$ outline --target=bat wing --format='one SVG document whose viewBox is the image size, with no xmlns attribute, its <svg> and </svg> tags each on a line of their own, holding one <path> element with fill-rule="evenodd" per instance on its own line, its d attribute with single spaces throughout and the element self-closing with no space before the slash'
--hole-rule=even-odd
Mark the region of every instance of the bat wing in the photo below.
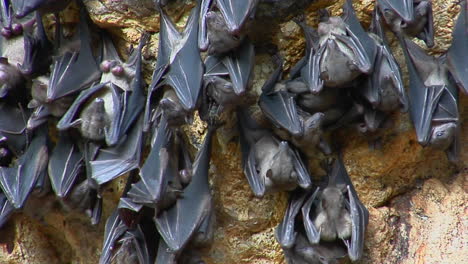
<svg viewBox="0 0 468 264">
<path fill-rule="evenodd" d="M 102 84 L 95 85 L 81 92 L 70 107 L 57 124 L 57 128 L 60 130 L 64 130 L 68 129 L 74 125 L 74 122 L 78 115 L 79 115 L 80 111 L 86 102 L 90 99 L 93 94 L 102 89 L 108 84 L 106 83 L 100 83 Z"/>
<path fill-rule="evenodd" d="M 176 264 L 177 262 L 177 258 L 176 253 L 171 250 L 166 243 L 163 238 L 160 238 L 159 241 L 158 246 L 157 255 L 155 263 L 172 264 Z"/>
<path fill-rule="evenodd" d="M 226 22 L 229 31 L 233 33 L 237 33 L 239 32 L 249 16 L 254 13 L 254 11 L 258 3 L 258 0 L 248 0 L 244 1 L 228 0 L 216 0 L 216 5 L 221 12 Z"/>
<path fill-rule="evenodd" d="M 305 189 L 309 189 L 312 185 L 311 178 L 306 165 L 305 166 L 304 160 L 298 150 L 294 147 L 290 147 L 291 154 L 294 159 L 293 161 L 295 170 L 298 176 L 298 183 L 301 188 Z"/>
<path fill-rule="evenodd" d="M 149 155 L 146 159 L 140 171 L 140 181 L 132 185 L 128 193 L 128 197 L 132 199 L 133 202 L 141 204 L 153 204 L 161 199 L 167 185 L 168 178 L 170 174 L 167 170 L 169 159 L 166 147 L 169 141 L 170 133 L 169 129 L 167 127 L 167 122 L 163 117 L 156 132 L 157 133 Z"/>
<path fill-rule="evenodd" d="M 400 16 L 403 20 L 408 21 L 412 21 L 414 18 L 414 13 L 413 0 L 377 0 L 377 3 L 379 7 L 382 11 L 387 10 L 387 9 L 392 10 Z"/>
<path fill-rule="evenodd" d="M 206 14 L 207 14 L 212 0 L 201 0 L 201 5 L 199 25 L 198 46 L 201 51 L 207 51 L 209 44 L 207 33 Z"/>
<path fill-rule="evenodd" d="M 322 45 L 317 51 L 311 49 L 308 53 L 305 65 L 301 69 L 300 74 L 304 81 L 308 86 L 310 91 L 315 94 L 320 92 L 323 88 L 324 84 L 323 80 L 320 77 L 320 61 L 322 56 L 325 51 L 326 45 Z"/>
<path fill-rule="evenodd" d="M 238 109 L 237 114 L 239 129 L 239 135 L 242 157 L 242 164 L 244 173 L 252 190 L 257 197 L 261 197 L 265 194 L 266 188 L 264 180 L 257 172 L 257 166 L 255 156 L 255 148 L 254 150 L 255 139 L 252 132 L 254 120 L 243 111 Z"/>
<path fill-rule="evenodd" d="M 106 136 L 106 143 L 111 146 L 117 143 L 127 132 L 134 122 L 138 117 L 142 111 L 144 107 L 145 103 L 145 97 L 143 91 L 143 82 L 141 72 L 141 52 L 143 47 L 146 43 L 150 35 L 146 34 L 141 38 L 140 44 L 135 55 L 134 54 L 135 60 L 135 76 L 131 83 L 132 92 L 125 91 L 123 95 L 122 113 L 124 113 L 120 115 L 119 121 L 115 122 L 116 118 L 114 118 L 114 123 L 116 124 L 112 129 L 109 137 Z"/>
<path fill-rule="evenodd" d="M 313 214 L 315 210 L 315 203 L 318 198 L 319 200 L 320 189 L 318 186 L 309 198 L 303 205 L 301 209 L 302 213 L 303 220 L 307 238 L 310 243 L 315 244 L 319 243 L 320 239 L 320 232 L 315 225 L 313 221 L 313 219 L 311 219 L 311 210 Z"/>
<path fill-rule="evenodd" d="M 286 210 L 283 220 L 277 227 L 275 230 L 275 236 L 279 244 L 284 248 L 291 248 L 294 246 L 297 234 L 295 226 L 296 217 L 301 209 L 303 204 L 306 197 L 303 193 L 298 192 L 294 192 L 290 194 L 289 200 L 289 204 Z"/>
<path fill-rule="evenodd" d="M 448 67 L 458 86 L 468 95 L 468 60 L 465 55 L 465 51 L 468 46 L 468 32 L 467 9 L 467 5 L 466 1 L 461 1 L 461 10 L 459 15 L 452 35 L 453 37 L 452 43 L 447 53 L 447 61 Z"/>
<path fill-rule="evenodd" d="M 126 232 L 127 228 L 120 218 L 118 211 L 116 208 L 107 220 L 105 225 L 104 240 L 103 247 L 99 262 L 101 264 L 106 264 L 111 262 L 112 250 L 118 238 L 122 236 Z"/>
<path fill-rule="evenodd" d="M 99 79 L 101 73 L 92 52 L 90 32 L 87 23 L 88 17 L 83 6 L 81 10 L 79 29 L 80 39 L 80 48 L 79 52 L 67 52 L 62 56 L 57 59 L 54 63 L 47 92 L 47 100 L 52 101 L 70 94 L 80 91 Z"/>
<path fill-rule="evenodd" d="M 302 133 L 302 125 L 297 112 L 296 102 L 292 94 L 291 94 L 286 91 L 274 91 L 275 86 L 280 80 L 282 73 L 283 66 L 281 62 L 279 66 L 265 83 L 262 88 L 262 93 L 259 99 L 259 105 L 266 117 L 276 126 L 284 129 L 293 135 L 298 135 Z"/>
<path fill-rule="evenodd" d="M 25 56 L 22 64 L 18 65 L 21 72 L 25 75 L 39 74 L 44 74 L 47 70 L 50 63 L 51 58 L 50 56 L 53 49 L 53 45 L 48 39 L 43 25 L 42 18 L 39 13 L 36 13 L 37 32 L 34 34 L 27 32 L 24 33 L 24 44 Z"/>
<path fill-rule="evenodd" d="M 15 11 L 15 16 L 19 18 L 20 18 L 24 17 L 40 8 L 48 2 L 50 1 L 48 0 L 11 0 L 12 3 Z"/>
<path fill-rule="evenodd" d="M 419 144 L 426 145 L 429 141 L 432 125 L 432 120 L 433 114 L 437 107 L 438 102 L 442 93 L 441 87 L 435 86 L 431 86 L 427 87 L 424 82 L 427 77 L 421 75 L 428 75 L 437 65 L 433 58 L 424 53 L 421 48 L 411 41 L 404 39 L 401 42 L 405 56 L 409 73 L 410 85 L 409 97 L 410 105 L 410 115 L 414 125 Z"/>
<path fill-rule="evenodd" d="M 172 57 L 168 72 L 166 73 L 165 82 L 174 89 L 184 109 L 190 111 L 195 108 L 202 85 L 203 70 L 203 65 L 197 43 L 198 35 L 198 28 L 199 8 L 195 7 L 192 11 L 183 34 L 184 38 L 184 42 L 177 54 L 172 53 L 171 56 Z"/>
<path fill-rule="evenodd" d="M 348 255 L 352 261 L 358 260 L 362 255 L 364 244 L 365 229 L 367 227 L 369 215 L 368 211 L 359 199 L 356 191 L 347 172 L 342 160 L 339 157 L 334 163 L 331 173 L 329 185 L 346 186 L 349 202 L 348 200 L 346 205 L 351 215 L 352 227 L 351 241 L 344 241 L 348 249 Z"/>
<path fill-rule="evenodd" d="M 230 78 L 233 84 L 234 92 L 238 95 L 245 93 L 247 88 L 251 73 L 253 69 L 255 56 L 254 47 L 248 40 L 245 40 L 240 47 L 233 52 L 228 55 L 223 57 L 222 61 L 229 73 Z"/>
<path fill-rule="evenodd" d="M 0 1 L 1 17 L 0 15 L 2 26 L 6 29 L 7 29 L 11 30 L 12 18 L 13 20 L 12 13 L 12 7 L 10 3 L 10 0 L 2 0 Z"/>
<path fill-rule="evenodd" d="M 134 169 L 139 167 L 142 142 L 142 119 L 135 124 L 126 137 L 123 137 L 117 145 L 104 149 L 100 149 L 96 157 L 93 161 L 90 161 L 91 177 L 100 185 L 112 180 Z"/>
<path fill-rule="evenodd" d="M 374 41 L 362 27 L 356 15 L 352 4 L 352 0 L 346 0 L 343 7 L 343 11 L 344 15 L 343 19 L 347 25 L 347 31 L 351 38 L 354 45 L 350 45 L 350 47 L 356 47 L 353 50 L 358 58 L 357 65 L 363 73 L 370 73 L 372 70 L 372 66 L 374 59 L 376 51 L 376 46 Z"/>
<path fill-rule="evenodd" d="M 62 133 L 59 138 L 59 140 L 50 157 L 48 168 L 48 172 L 52 188 L 57 196 L 64 198 L 67 195 L 81 170 L 83 166 L 83 155 L 77 146 L 67 133 Z"/>
<path fill-rule="evenodd" d="M 230 74 L 223 62 L 218 56 L 207 56 L 204 63 L 205 67 L 205 71 L 204 76 L 227 76 Z"/>
<path fill-rule="evenodd" d="M 195 232 L 200 226 L 203 220 L 207 217 L 211 210 L 212 204 L 208 178 L 209 165 L 211 152 L 211 141 L 214 128 L 210 127 L 204 141 L 203 145 L 198 153 L 194 163 L 193 175 L 190 183 L 183 191 L 182 198 L 178 199 L 175 205 L 164 211 L 154 218 L 158 230 L 164 240 L 170 249 L 176 252 L 181 251 Z"/>
<path fill-rule="evenodd" d="M 126 231 L 122 237 L 117 241 L 122 244 L 119 250 L 135 250 L 136 255 L 138 259 L 139 263 L 150 263 L 150 258 L 146 242 L 145 237 L 142 230 L 139 225 L 134 229 Z M 132 246 L 129 248 L 122 248 L 124 244 L 129 244 Z M 129 253 L 122 253 L 125 254 L 132 254 L 133 252 Z M 118 254 L 117 252 L 114 256 Z"/>
<path fill-rule="evenodd" d="M 17 160 L 17 166 L 11 168 L 7 167 L 0 167 L 0 186 L 8 199 L 15 208 L 21 208 L 28 197 L 31 191 L 35 186 L 38 178 L 46 167 L 47 166 L 48 158 L 46 142 L 46 134 L 41 131 L 32 141 L 25 153 Z"/>
</svg>

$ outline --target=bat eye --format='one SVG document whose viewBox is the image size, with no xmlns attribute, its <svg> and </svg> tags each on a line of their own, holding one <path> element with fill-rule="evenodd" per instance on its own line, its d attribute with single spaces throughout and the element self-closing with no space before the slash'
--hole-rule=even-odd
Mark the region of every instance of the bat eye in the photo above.
<svg viewBox="0 0 468 264">
<path fill-rule="evenodd" d="M 16 23 L 12 25 L 12 28 L 13 34 L 18 35 L 22 34 L 23 30 L 23 26 L 20 24 Z"/>
<path fill-rule="evenodd" d="M 445 133 L 442 131 L 440 131 L 436 133 L 436 136 L 439 137 L 443 137 Z"/>
</svg>

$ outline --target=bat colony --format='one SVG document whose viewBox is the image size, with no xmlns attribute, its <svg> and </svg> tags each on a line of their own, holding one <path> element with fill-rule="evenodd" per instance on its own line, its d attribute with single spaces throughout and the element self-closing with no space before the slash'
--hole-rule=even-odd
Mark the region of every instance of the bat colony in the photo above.
<svg viewBox="0 0 468 264">
<path fill-rule="evenodd" d="M 453 33 L 453 42 L 447 53 L 439 57 L 430 56 L 409 38 L 418 37 L 429 47 L 435 45 L 431 2 L 427 0 L 377 0 L 370 29 L 366 31 L 357 19 L 351 0 L 345 0 L 342 17 L 331 16 L 325 9 L 320 12 L 320 22 L 317 29 L 308 26 L 300 14 L 293 19 L 304 32 L 306 43 L 305 56 L 290 70 L 289 79 L 283 79 L 283 60 L 277 50 L 269 52 L 277 68 L 263 85 L 258 105 L 271 126 L 263 128 L 252 116 L 244 99 L 252 85 L 256 47 L 248 40 L 248 28 L 255 22 L 260 0 L 200 0 L 193 9 L 183 32 L 179 32 L 164 10 L 167 1 L 156 1 L 155 5 L 160 14 L 159 48 L 151 84 L 147 87 L 142 78 L 142 51 L 150 36 L 145 32 L 125 63 L 121 60 L 109 35 L 93 26 L 81 1 L 76 1 L 80 9 L 80 21 L 74 37 L 65 37 L 57 14 L 72 1 L 46 0 L 1 0 L 0 115 L 0 227 L 15 210 L 21 209 L 30 195 L 41 195 L 52 190 L 66 206 L 86 212 L 94 225 L 100 221 L 102 209 L 101 186 L 122 175 L 130 174 L 118 206 L 106 221 L 104 242 L 100 263 L 204 263 L 197 251 L 213 241 L 214 209 L 208 178 L 212 135 L 221 124 L 219 113 L 228 112 L 237 116 L 243 170 L 254 195 L 261 198 L 267 192 L 290 191 L 289 206 L 275 234 L 288 263 L 334 263 L 347 255 L 354 262 L 362 257 L 368 211 L 360 201 L 341 159 L 337 158 L 326 166 L 328 177 L 321 183 L 312 182 L 306 161 L 318 150 L 327 155 L 339 152 L 328 144 L 323 135 L 345 126 L 355 126 L 364 134 L 380 129 L 390 113 L 399 110 L 410 114 L 420 144 L 445 151 L 450 161 L 457 161 L 460 129 L 458 110 L 458 89 L 468 94 L 468 29 L 466 0 L 460 1 L 461 9 Z M 203 144 L 193 161 L 187 150 L 187 143 L 180 126 L 192 122 L 195 109 L 209 127 Z M 409 88 L 404 88 L 400 68 L 389 48 L 383 28 L 383 24 L 395 34 L 403 49 L 409 73 Z M 55 39 L 50 41 L 44 29 L 42 15 L 56 13 Z M 51 124 L 60 132 L 54 145 L 48 137 Z M 312 0 L 285 1 L 305 8 Z M 144 161 L 140 155 L 149 141 L 149 153 Z M 201 51 L 207 53 L 202 60 Z"/>
</svg>

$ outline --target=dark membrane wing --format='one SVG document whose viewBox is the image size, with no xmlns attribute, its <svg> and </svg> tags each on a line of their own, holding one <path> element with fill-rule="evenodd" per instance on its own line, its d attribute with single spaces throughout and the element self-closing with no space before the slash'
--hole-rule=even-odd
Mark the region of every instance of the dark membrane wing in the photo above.
<svg viewBox="0 0 468 264">
<path fill-rule="evenodd" d="M 259 100 L 259 104 L 262 111 L 271 122 L 276 126 L 283 129 L 287 130 L 290 134 L 294 135 L 298 135 L 302 134 L 302 124 L 298 114 L 297 109 L 296 103 L 293 95 L 286 91 L 279 91 L 271 94 L 267 94 L 263 93 L 262 94 Z"/>
<path fill-rule="evenodd" d="M 377 0 L 377 5 L 379 5 L 379 8 L 384 9 L 382 10 L 388 9 L 392 10 L 400 16 L 403 20 L 408 21 L 412 21 L 414 18 L 414 9 L 413 4 L 414 0 Z"/>
<path fill-rule="evenodd" d="M 169 69 L 165 76 L 165 83 L 173 88 L 185 110 L 191 111 L 195 108 L 202 85 L 202 79 L 204 70 L 199 50 L 197 46 L 198 32 L 198 28 L 199 8 L 195 7 L 192 11 L 183 34 L 185 43 L 181 44 L 181 47 L 176 54 L 172 53 Z"/>
<path fill-rule="evenodd" d="M 315 49 L 309 51 L 306 55 L 306 61 L 303 67 L 301 68 L 300 73 L 301 77 L 308 86 L 310 91 L 315 94 L 320 92 L 324 86 L 324 81 L 320 77 L 320 60 L 322 56 L 325 51 L 326 47 L 324 44 L 316 52 Z"/>
<path fill-rule="evenodd" d="M 164 240 L 170 249 L 176 252 L 182 250 L 194 233 L 200 226 L 202 222 L 209 214 L 212 206 L 211 195 L 208 180 L 208 174 L 211 151 L 211 141 L 214 128 L 210 127 L 204 141 L 203 145 L 198 153 L 194 163 L 193 175 L 190 184 L 184 189 L 182 198 L 178 199 L 175 205 L 164 211 L 154 218 L 158 230 Z"/>
<path fill-rule="evenodd" d="M 79 91 L 86 88 L 99 79 L 101 73 L 92 52 L 90 32 L 87 23 L 88 17 L 84 8 L 82 7 L 81 11 L 79 28 L 80 40 L 80 48 L 79 52 L 67 52 L 56 60 L 53 65 L 53 69 L 50 77 L 50 81 L 47 92 L 47 100 L 52 101 Z"/>
<path fill-rule="evenodd" d="M 130 131 L 130 132 L 127 136 L 122 138 L 118 144 L 112 147 L 100 149 L 95 159 L 90 161 L 91 177 L 100 185 L 110 181 L 134 169 L 139 167 L 141 153 L 142 139 L 142 120 L 140 118 Z"/>
<path fill-rule="evenodd" d="M 251 73 L 253 69 L 255 56 L 254 47 L 248 40 L 245 40 L 240 47 L 239 47 L 233 52 L 223 57 L 222 61 L 229 73 L 230 78 L 233 84 L 234 92 L 238 95 L 245 93 L 247 88 Z"/>
<path fill-rule="evenodd" d="M 216 6 L 221 12 L 225 20 L 227 25 L 230 32 L 235 33 L 239 33 L 239 32 L 246 21 L 253 13 L 258 3 L 258 0 L 247 0 L 243 1 L 229 0 L 216 0 Z"/>
<path fill-rule="evenodd" d="M 15 208 L 3 193 L 2 191 L 0 194 L 0 228 L 4 227 L 3 226 L 8 220 L 10 216 L 14 211 Z"/>
<path fill-rule="evenodd" d="M 25 153 L 17 160 L 17 165 L 13 167 L 0 167 L 0 186 L 8 199 L 12 203 L 15 208 L 21 208 L 32 190 L 35 186 L 38 178 L 46 167 L 48 160 L 48 156 L 46 142 L 46 132 L 41 131 L 32 141 Z"/>
<path fill-rule="evenodd" d="M 306 201 L 301 208 L 303 221 L 306 234 L 308 240 L 311 244 L 315 244 L 319 243 L 320 239 L 320 232 L 315 225 L 313 221 L 313 215 L 311 219 L 311 212 L 314 213 L 315 211 L 315 204 L 319 198 L 321 191 L 322 190 L 318 187 L 317 187 L 310 197 Z"/>
<path fill-rule="evenodd" d="M 301 209 L 303 204 L 306 197 L 307 196 L 297 191 L 291 193 L 289 199 L 289 203 L 287 208 L 282 222 L 276 227 L 275 231 L 275 235 L 276 239 L 280 245 L 284 248 L 290 248 L 294 246 L 297 234 L 295 226 L 296 217 Z"/>
<path fill-rule="evenodd" d="M 52 188 L 56 195 L 63 198 L 68 194 L 72 186 L 84 165 L 83 162 L 83 155 L 76 144 L 73 141 L 67 133 L 61 133 L 59 140 L 50 157 L 48 168 L 48 172 Z"/>
<path fill-rule="evenodd" d="M 205 67 L 205 71 L 204 76 L 227 76 L 230 74 L 228 70 L 221 59 L 217 56 L 207 56 L 204 63 Z"/>
<path fill-rule="evenodd" d="M 117 208 L 109 217 L 106 222 L 104 235 L 104 239 L 102 253 L 100 257 L 99 264 L 106 264 L 111 262 L 112 250 L 118 238 L 122 236 L 126 232 L 127 228 L 121 220 L 118 213 Z"/>
<path fill-rule="evenodd" d="M 466 56 L 466 50 L 468 46 L 468 32 L 467 9 L 467 4 L 465 0 L 460 1 L 461 5 L 461 10 L 459 15 L 454 29 L 452 35 L 453 37 L 451 46 L 447 53 L 447 63 L 451 73 L 455 80 L 457 84 L 462 90 L 466 94 L 468 94 L 468 59 Z"/>
<path fill-rule="evenodd" d="M 207 51 L 209 45 L 209 41 L 207 35 L 206 14 L 207 14 L 212 0 L 201 0 L 201 6 L 199 24 L 198 45 L 199 49 L 202 51 Z"/>
</svg>

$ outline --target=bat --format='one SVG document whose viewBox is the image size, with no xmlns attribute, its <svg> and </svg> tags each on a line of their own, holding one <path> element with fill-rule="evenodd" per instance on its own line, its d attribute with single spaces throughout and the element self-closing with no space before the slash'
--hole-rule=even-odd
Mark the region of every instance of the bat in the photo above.
<svg viewBox="0 0 468 264">
<path fill-rule="evenodd" d="M 118 119 L 121 112 L 120 97 L 119 92 L 116 87 L 112 85 L 109 88 L 105 82 L 100 84 L 94 85 L 85 90 L 81 91 L 80 93 L 73 103 L 57 124 L 57 128 L 62 131 L 74 127 L 79 128 L 80 131 L 83 137 L 92 140 L 103 140 L 109 137 L 109 132 L 111 124 L 110 118 L 106 110 L 104 100 L 107 96 L 112 103 L 112 107 L 114 115 L 114 119 Z M 92 97 L 104 93 L 104 95 L 100 97 Z M 105 91 L 108 91 L 106 96 Z"/>
<path fill-rule="evenodd" d="M 280 141 L 267 130 L 261 128 L 244 110 L 238 109 L 237 114 L 239 127 L 243 169 L 248 181 L 255 196 L 262 197 L 267 191 L 278 190 L 292 190 L 298 185 L 305 189 L 311 188 L 311 179 L 306 167 L 302 159 L 297 150 L 292 147 L 285 141 Z"/>
<path fill-rule="evenodd" d="M 322 90 L 324 86 L 333 87 L 344 87 L 362 73 L 367 74 L 372 71 L 372 64 L 375 51 L 375 45 L 372 40 L 363 29 L 356 17 L 351 1 L 347 0 L 343 7 L 343 17 L 327 17 L 319 25 L 317 33 L 318 39 L 314 36 L 315 32 L 304 23 L 297 23 L 304 29 L 306 40 L 307 58 L 294 68 L 293 74 L 300 70 L 301 76 L 309 88 L 312 93 L 318 93 Z"/>
<path fill-rule="evenodd" d="M 232 83 L 233 84 L 234 92 L 238 95 L 244 94 L 247 88 L 253 69 L 255 56 L 254 47 L 250 42 L 251 41 L 245 40 L 240 47 L 222 58 L 222 62 L 227 69 Z"/>
<path fill-rule="evenodd" d="M 176 252 L 180 252 L 194 235 L 203 223 L 204 219 L 208 217 L 212 209 L 212 199 L 208 182 L 209 166 L 211 151 L 211 139 L 217 125 L 210 121 L 208 130 L 203 143 L 195 159 L 193 166 L 193 175 L 190 182 L 183 190 L 183 194 L 172 207 L 168 208 L 156 215 L 154 219 L 157 228 L 161 236 L 167 244 L 170 250 Z"/>
<path fill-rule="evenodd" d="M 88 16 L 84 7 L 81 7 L 80 12 L 79 35 L 80 43 L 80 47 L 79 51 L 65 51 L 64 54 L 56 58 L 53 63 L 47 94 L 47 101 L 50 102 L 82 90 L 90 86 L 94 82 L 98 80 L 101 75 L 98 65 L 92 51 L 91 42 L 91 38 L 88 26 Z"/>
<path fill-rule="evenodd" d="M 118 118 L 114 118 L 109 132 L 106 136 L 106 143 L 110 146 L 115 145 L 127 132 L 143 110 L 145 102 L 145 97 L 143 91 L 143 83 L 141 71 L 141 53 L 149 38 L 149 34 L 145 33 L 141 38 L 137 50 L 130 57 L 125 69 L 126 71 L 130 71 L 134 68 L 133 78 L 131 84 L 131 92 L 127 91 L 123 91 L 121 109 L 118 113 Z"/>
<path fill-rule="evenodd" d="M 170 127 L 178 127 L 185 124 L 191 124 L 193 121 L 193 111 L 187 111 L 182 105 L 174 90 L 169 88 L 164 90 L 162 99 L 160 101 L 155 113 L 155 119 L 160 119 L 161 115 L 166 119 Z"/>
<path fill-rule="evenodd" d="M 447 65 L 449 69 L 451 74 L 462 91 L 468 94 L 468 61 L 464 57 L 464 49 L 468 46 L 467 25 L 467 4 L 465 0 L 460 1 L 461 6 L 461 10 L 459 15 L 454 29 L 452 35 L 453 37 L 451 46 L 447 52 Z"/>
<path fill-rule="evenodd" d="M 59 137 L 59 140 L 51 154 L 48 165 L 48 172 L 52 188 L 57 196 L 63 198 L 67 196 L 78 176 L 82 172 L 83 166 L 83 154 L 67 132 L 62 132 Z"/>
<path fill-rule="evenodd" d="M 277 67 L 270 77 L 265 83 L 262 88 L 262 93 L 259 99 L 259 105 L 262 111 L 269 120 L 278 128 L 284 129 L 292 135 L 300 135 L 303 133 L 303 129 L 293 94 L 288 92 L 283 85 L 279 84 L 281 80 L 283 67 L 283 62 L 282 58 L 275 58 Z"/>
<path fill-rule="evenodd" d="M 22 74 L 28 76 L 45 74 L 51 61 L 51 53 L 53 49 L 53 45 L 49 40 L 46 34 L 42 20 L 42 16 L 36 12 L 36 23 L 37 25 L 35 34 L 24 30 L 24 48 L 25 54 L 24 58 L 23 63 L 18 66 Z"/>
<path fill-rule="evenodd" d="M 46 129 L 40 129 L 35 137 L 34 137 L 24 153 L 20 156 L 12 167 L 0 167 L 0 186 L 4 194 L 15 208 L 21 208 L 35 186 L 38 179 L 46 168 L 48 160 L 48 152 L 46 144 L 47 137 L 47 133 Z"/>
<path fill-rule="evenodd" d="M 433 14 L 431 1 L 423 0 L 378 0 L 376 5 L 383 17 L 386 23 L 391 29 L 391 30 L 397 34 L 405 34 L 410 36 L 414 36 L 424 41 L 429 48 L 434 46 L 434 35 Z"/>
<path fill-rule="evenodd" d="M 459 132 L 458 93 L 456 85 L 449 77 L 448 70 L 443 57 L 435 58 L 426 54 L 420 47 L 411 41 L 400 37 L 400 41 L 403 48 L 408 67 L 410 83 L 409 99 L 410 103 L 410 116 L 413 122 L 415 128 L 418 141 L 421 145 L 425 146 L 429 145 L 436 149 L 445 150 L 450 161 L 455 162 L 458 158 L 459 146 Z"/>
<path fill-rule="evenodd" d="M 95 225 L 99 223 L 102 213 L 102 198 L 98 194 L 93 182 L 88 178 L 83 181 L 79 183 L 74 185 L 69 194 L 63 201 L 66 208 L 71 209 L 76 209 L 84 212 L 90 219 L 92 225 Z M 85 165 L 86 163 L 86 156 L 85 158 Z"/>
<path fill-rule="evenodd" d="M 116 208 L 107 220 L 105 225 L 104 238 L 103 247 L 101 255 L 99 261 L 100 264 L 110 263 L 112 256 L 112 250 L 117 239 L 123 235 L 127 231 L 127 227 L 122 221 L 119 216 L 118 210 Z"/>
<path fill-rule="evenodd" d="M 100 185 L 110 181 L 130 171 L 139 167 L 143 137 L 142 132 L 142 120 L 138 120 L 133 126 L 128 134 L 124 137 L 114 146 L 106 148 L 100 148 L 94 160 L 90 160 L 91 177 Z"/>
<path fill-rule="evenodd" d="M 197 43 L 198 41 L 198 22 L 200 5 L 198 4 L 192 11 L 182 35 L 178 31 L 166 30 L 175 34 L 167 35 L 161 35 L 162 38 L 167 37 L 169 41 L 180 44 L 176 46 L 170 47 L 170 56 L 168 69 L 164 76 L 164 84 L 171 86 L 176 93 L 184 109 L 188 111 L 193 111 L 196 106 L 199 94 L 201 90 L 203 73 L 203 65 Z M 162 9 L 160 9 L 162 26 L 168 28 L 176 28 Z"/>
<path fill-rule="evenodd" d="M 15 208 L 7 198 L 3 192 L 0 192 L 0 228 L 4 227 L 3 226 L 8 220 L 10 216 L 14 211 Z"/>
<path fill-rule="evenodd" d="M 372 106 L 374 108 L 386 112 L 394 111 L 399 105 L 403 111 L 407 111 L 408 107 L 408 101 L 404 87 L 400 68 L 387 43 L 381 23 L 380 14 L 376 11 L 374 11 L 371 27 L 373 34 L 371 34 L 373 40 L 377 48 L 377 51 L 374 62 L 374 71 L 367 77 L 362 86 L 361 94 Z"/>
<path fill-rule="evenodd" d="M 306 197 L 305 192 L 295 191 L 290 194 L 289 198 L 289 202 L 282 222 L 276 227 L 275 231 L 275 235 L 276 239 L 282 248 L 288 249 L 293 247 L 296 242 L 297 232 L 295 225 L 296 217 L 299 213 Z"/>
<path fill-rule="evenodd" d="M 237 48 L 241 43 L 245 37 L 245 33 L 240 31 L 238 35 L 233 35 L 229 30 L 225 20 L 221 13 L 217 11 L 211 11 L 205 10 L 204 15 L 202 12 L 202 21 L 205 25 L 200 28 L 201 32 L 199 38 L 199 42 L 200 50 L 204 51 L 208 51 L 208 55 L 222 55 L 228 52 Z M 200 36 L 203 36 L 204 34 L 206 39 L 200 40 Z"/>
<path fill-rule="evenodd" d="M 136 264 L 141 263 L 150 263 L 150 259 L 149 255 L 148 250 L 143 232 L 139 225 L 136 228 L 131 230 L 127 230 L 121 238 L 117 242 L 115 246 L 119 246 L 113 255 L 112 260 L 113 263 L 132 263 Z"/>
<path fill-rule="evenodd" d="M 348 256 L 353 262 L 361 258 L 363 249 L 365 230 L 368 223 L 369 214 L 366 208 L 360 201 L 345 168 L 341 159 L 337 159 L 334 163 L 328 178 L 328 183 L 325 188 L 317 187 L 315 190 L 305 202 L 301 210 L 307 240 L 312 244 L 326 245 L 326 242 L 332 242 L 340 244 L 347 249 Z"/>
<path fill-rule="evenodd" d="M 15 17 L 22 18 L 33 12 L 37 10 L 42 13 L 57 12 L 67 7 L 71 0 L 11 0 L 15 11 Z"/>
</svg>

